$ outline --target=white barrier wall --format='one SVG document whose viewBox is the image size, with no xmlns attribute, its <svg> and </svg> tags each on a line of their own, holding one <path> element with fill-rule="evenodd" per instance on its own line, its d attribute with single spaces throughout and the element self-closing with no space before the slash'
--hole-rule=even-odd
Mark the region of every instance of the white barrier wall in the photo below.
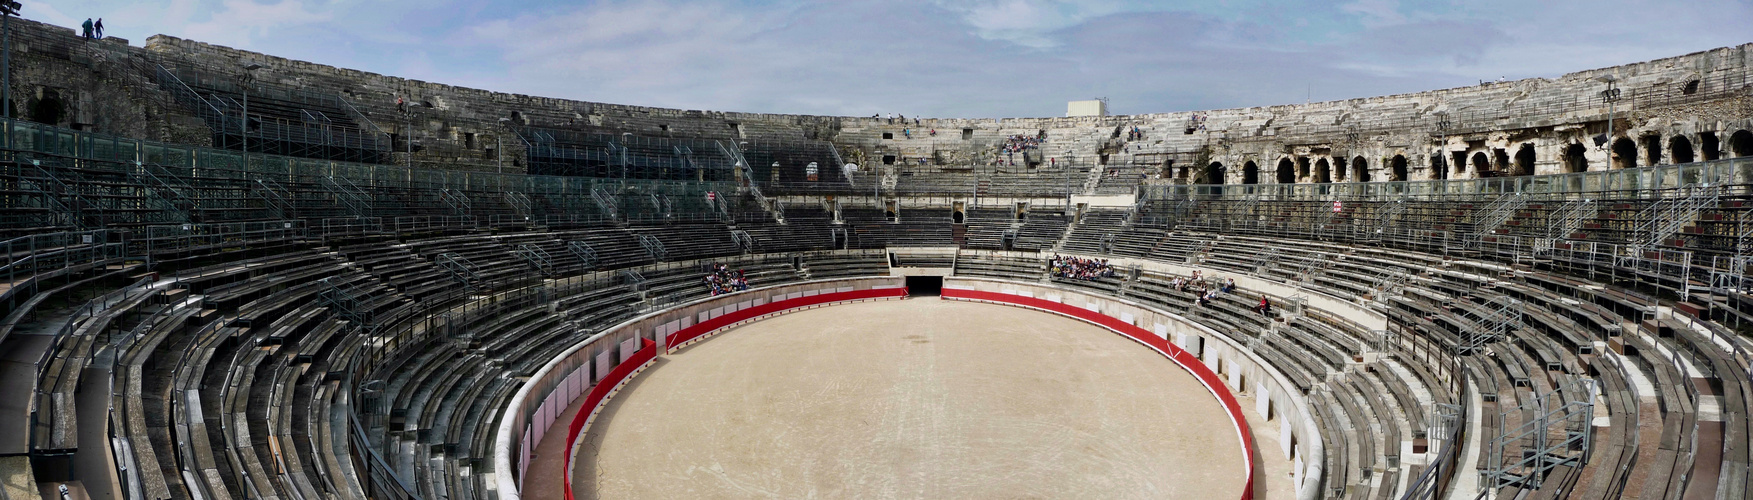
<svg viewBox="0 0 1753 500">
<path fill-rule="evenodd" d="M 1275 432 L 1283 446 L 1277 451 L 1292 464 L 1298 500 L 1312 500 L 1319 497 L 1319 486 L 1324 460 L 1305 457 L 1324 457 L 1325 452 L 1319 430 L 1309 412 L 1308 400 L 1281 373 L 1228 335 L 1188 320 L 1184 317 L 1136 302 L 1047 285 L 980 278 L 951 277 L 945 279 L 944 288 L 994 292 L 1041 299 L 1094 311 L 1153 332 L 1192 353 L 1227 381 L 1231 391 L 1256 397 L 1256 413 L 1277 424 L 1278 429 L 1260 428 L 1254 432 Z M 1245 286 L 1238 277 L 1238 286 Z"/>
</svg>

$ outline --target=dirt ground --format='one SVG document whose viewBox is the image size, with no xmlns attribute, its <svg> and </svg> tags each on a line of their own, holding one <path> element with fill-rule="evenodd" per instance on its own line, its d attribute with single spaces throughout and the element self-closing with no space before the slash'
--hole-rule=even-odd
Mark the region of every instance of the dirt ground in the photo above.
<svg viewBox="0 0 1753 500">
<path fill-rule="evenodd" d="M 1219 404 L 1192 376 L 1157 353 L 1111 332 L 1075 320 L 1018 308 L 920 298 L 844 305 L 793 313 L 732 330 L 662 359 L 619 393 L 589 432 L 575 466 L 575 495 L 586 498 L 1236 498 L 1244 472 L 1237 438 Z"/>
</svg>

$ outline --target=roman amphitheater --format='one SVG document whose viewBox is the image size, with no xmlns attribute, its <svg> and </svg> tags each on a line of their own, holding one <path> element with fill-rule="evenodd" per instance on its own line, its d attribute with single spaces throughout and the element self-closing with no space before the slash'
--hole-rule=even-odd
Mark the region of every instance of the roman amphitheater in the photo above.
<svg viewBox="0 0 1753 500">
<path fill-rule="evenodd" d="M 973 119 L 806 116 L 650 108 L 508 94 L 341 69 L 171 37 L 87 40 L 64 28 L 13 18 L 10 101 L 0 138 L 0 499 L 1102 498 L 1377 499 L 1741 499 L 1753 496 L 1753 295 L 1753 44 L 1543 78 L 1332 102 L 1123 116 Z"/>
</svg>

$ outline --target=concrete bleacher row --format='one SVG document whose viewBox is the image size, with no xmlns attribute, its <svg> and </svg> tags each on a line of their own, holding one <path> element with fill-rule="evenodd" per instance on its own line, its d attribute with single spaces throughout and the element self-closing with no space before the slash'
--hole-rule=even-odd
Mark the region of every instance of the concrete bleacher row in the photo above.
<svg viewBox="0 0 1753 500">
<path fill-rule="evenodd" d="M 641 278 L 631 282 L 622 270 L 596 271 L 573 265 L 546 282 L 500 280 L 492 276 L 533 273 L 535 267 L 505 252 L 505 245 L 563 236 L 557 233 L 529 232 L 360 241 L 330 246 L 314 241 L 278 254 L 142 276 L 135 284 L 90 302 L 74 316 L 45 308 L 9 327 L 3 339 L 41 338 L 39 323 L 56 330 L 35 368 L 8 371 L 30 386 L 20 391 L 37 399 L 17 420 L 30 423 L 26 446 L 40 477 L 57 478 L 75 467 L 96 472 L 87 461 L 105 453 L 104 431 L 114 425 L 128 466 L 119 474 L 79 473 L 73 485 L 86 489 L 125 489 L 156 498 L 270 498 L 363 497 L 386 486 L 376 480 L 390 473 L 425 498 L 491 498 L 483 483 L 483 458 L 491 453 L 490 429 L 519 380 L 572 342 L 647 309 L 707 295 L 703 267 L 719 262 L 744 271 L 754 284 L 776 284 L 815 278 L 888 274 L 888 260 L 882 252 L 815 252 L 754 256 L 727 255 L 627 268 Z M 472 289 L 439 268 L 429 257 L 439 252 L 470 256 L 486 280 L 505 283 L 497 289 Z M 109 395 L 112 369 L 119 399 L 114 410 L 87 395 Z M 343 384 L 367 359 L 374 359 L 371 379 Z"/>
<path fill-rule="evenodd" d="M 0 443 L 37 457 L 46 478 L 64 467 L 91 471 L 102 429 L 115 427 L 137 465 L 107 487 L 137 488 L 170 496 L 362 496 L 392 475 L 421 497 L 486 498 L 481 478 L 489 428 L 518 379 L 566 345 L 631 315 L 702 296 L 701 265 L 720 260 L 749 272 L 756 284 L 889 273 L 888 246 L 966 247 L 951 262 L 956 274 L 1038 282 L 1152 304 L 1229 335 L 1277 367 L 1309 400 L 1327 445 L 1325 494 L 1350 498 L 1396 497 L 1436 461 L 1440 405 L 1474 406 L 1483 435 L 1468 436 L 1481 457 L 1450 476 L 1474 476 L 1493 466 L 1492 453 L 1518 457 L 1535 443 L 1491 438 L 1537 419 L 1530 408 L 1543 396 L 1567 403 L 1594 401 L 1590 455 L 1568 455 L 1535 486 L 1525 481 L 1504 487 L 1538 497 L 1739 496 L 1748 490 L 1748 344 L 1722 320 L 1745 310 L 1735 305 L 1702 308 L 1600 278 L 1616 261 L 1591 257 L 1504 264 L 1491 252 L 1401 241 L 1331 238 L 1255 224 L 1211 223 L 1211 217 L 1241 215 L 1216 207 L 1180 207 L 1158 201 L 1133 210 L 1090 210 L 1081 217 L 974 209 L 964 224 L 905 212 L 893 223 L 879 210 L 846 208 L 838 225 L 827 211 L 794 208 L 782 218 L 758 211 L 726 219 L 593 223 L 528 230 L 477 231 L 441 228 L 418 234 L 315 238 L 269 234 L 180 246 L 154 255 L 156 277 L 130 259 L 99 256 L 15 283 L 1 331 L 7 392 L 29 403 L 0 407 L 19 422 L 16 440 Z M 1245 288 L 1204 305 L 1169 284 L 1185 266 L 1255 278 L 1373 311 L 1386 319 L 1386 331 L 1372 331 L 1332 311 L 1308 307 L 1264 317 L 1253 310 L 1261 292 Z M 1354 206 L 1332 218 L 1315 216 L 1328 204 L 1285 203 L 1245 213 L 1355 236 L 1379 207 Z M 1047 277 L 1044 256 L 1050 250 L 1143 262 L 1113 278 L 1074 280 Z M 1470 223 L 1467 206 L 1433 202 L 1417 209 L 1435 218 L 1395 218 L 1417 232 Z M 1505 303 L 1520 304 L 1505 336 L 1472 345 Z M 132 391 L 112 412 L 89 398 L 111 392 L 113 383 Z M 446 254 L 470 262 L 464 277 L 438 262 Z M 105 243 L 44 244 L 43 255 Z M 517 254 L 528 245 L 552 258 L 540 265 Z M 594 264 L 567 249 L 574 241 L 594 248 Z M 639 236 L 663 245 L 664 255 L 651 255 Z M 1542 217 L 1525 209 L 1511 220 Z M 732 232 L 750 235 L 746 249 Z M 1268 297 L 1286 305 L 1292 294 Z"/>
<path fill-rule="evenodd" d="M 1595 400 L 1602 419 L 1589 419 L 1595 453 L 1585 464 L 1578 458 L 1545 474 L 1539 488 L 1511 483 L 1500 494 L 1526 489 L 1538 497 L 1617 498 L 1623 495 L 1671 496 L 1690 494 L 1737 496 L 1746 491 L 1748 454 L 1745 443 L 1724 436 L 1747 432 L 1745 378 L 1748 372 L 1747 342 L 1722 325 L 1637 293 L 1563 275 L 1474 261 L 1334 243 L 1154 230 L 1150 245 L 1110 245 L 1113 254 L 1251 275 L 1384 311 L 1396 338 L 1417 338 L 1450 354 L 1483 325 L 1493 306 L 1511 299 L 1522 305 L 1519 320 L 1506 337 L 1492 340 L 1482 351 L 1458 358 L 1482 399 L 1483 448 L 1499 430 L 1515 429 L 1536 416 L 1529 408 L 1538 395 L 1554 394 L 1564 402 Z M 1397 496 L 1392 483 L 1416 478 L 1424 466 L 1387 467 L 1402 461 L 1401 449 L 1419 442 L 1434 447 L 1432 407 L 1466 403 L 1431 369 L 1432 359 L 1382 344 L 1381 336 L 1314 309 L 1264 326 L 1251 310 L 1253 300 L 1218 300 L 1210 307 L 1193 307 L 1192 296 L 1168 287 L 1169 276 L 1147 271 L 1128 279 L 1052 280 L 1055 284 L 1152 303 L 1244 340 L 1309 393 L 1328 443 L 1331 496 L 1366 498 Z M 963 254 L 957 262 L 957 274 L 1038 281 L 1045 275 L 1030 259 Z M 1465 465 L 1459 474 L 1477 475 L 1493 467 L 1483 450 L 1477 463 Z M 1500 452 L 1513 457 L 1532 443 L 1509 439 Z M 1173 253 L 1152 254 L 1173 236 L 1185 241 Z M 1573 393 L 1583 378 L 1596 383 L 1593 394 Z M 1103 230 L 1079 224 L 1072 234 Z M 1138 228 L 1109 226 L 1123 236 Z M 1402 422 L 1397 427 L 1368 424 L 1385 421 Z M 1489 477 L 1479 478 L 1481 489 L 1492 484 Z M 1347 487 L 1373 483 L 1378 489 Z"/>
</svg>

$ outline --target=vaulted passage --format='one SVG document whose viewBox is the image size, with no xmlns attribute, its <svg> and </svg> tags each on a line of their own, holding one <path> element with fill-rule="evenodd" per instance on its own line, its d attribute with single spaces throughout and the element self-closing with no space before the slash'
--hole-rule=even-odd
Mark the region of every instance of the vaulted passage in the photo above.
<svg viewBox="0 0 1753 500">
<path fill-rule="evenodd" d="M 1631 139 L 1625 138 L 1620 138 L 1613 143 L 1612 152 L 1612 162 L 1611 167 L 1615 169 L 1636 168 L 1637 146 Z"/>
<path fill-rule="evenodd" d="M 1513 176 L 1522 176 L 1534 174 L 1536 158 L 1535 147 L 1531 144 L 1524 144 L 1517 150 L 1511 170 L 1507 174 Z"/>
<path fill-rule="evenodd" d="M 1295 167 L 1291 159 L 1286 158 L 1280 161 L 1277 168 L 1277 183 L 1282 184 L 1292 184 L 1296 182 L 1296 177 Z"/>
<path fill-rule="evenodd" d="M 1737 158 L 1744 157 L 1753 156 L 1753 133 L 1746 130 L 1741 130 L 1734 133 L 1731 137 L 1729 143 L 1729 150 L 1732 156 Z"/>
<path fill-rule="evenodd" d="M 1327 159 L 1323 158 L 1315 162 L 1312 182 L 1317 183 L 1327 183 L 1331 181 L 1330 176 L 1330 167 Z"/>
<path fill-rule="evenodd" d="M 1572 144 L 1565 149 L 1562 165 L 1564 173 L 1571 173 L 1584 172 L 1588 170 L 1588 161 L 1586 157 L 1587 147 L 1582 144 Z"/>
<path fill-rule="evenodd" d="M 1201 184 L 1226 184 L 1226 169 L 1222 163 L 1214 162 L 1209 164 L 1198 183 Z"/>
<path fill-rule="evenodd" d="M 1392 158 L 1390 165 L 1391 181 L 1408 181 L 1408 163 L 1406 158 L 1402 155 L 1397 155 Z"/>
<path fill-rule="evenodd" d="M 1258 184 L 1259 180 L 1259 169 L 1255 162 L 1249 161 L 1244 164 L 1242 184 Z"/>
<path fill-rule="evenodd" d="M 1368 182 L 1371 180 L 1367 161 L 1364 157 L 1358 156 L 1353 159 L 1351 163 L 1351 169 L 1353 173 L 1352 178 L 1353 182 Z"/>
<path fill-rule="evenodd" d="M 1472 168 L 1475 174 L 1483 176 L 1487 172 L 1491 170 L 1490 161 L 1484 152 L 1477 152 L 1472 155 Z"/>
<path fill-rule="evenodd" d="M 1689 163 L 1694 162 L 1694 156 L 1693 147 L 1689 139 L 1683 136 L 1675 136 L 1669 143 L 1671 161 L 1676 164 Z"/>
<path fill-rule="evenodd" d="M 1715 132 L 1705 132 L 1700 134 L 1700 145 L 1701 155 L 1704 161 L 1714 161 L 1719 159 L 1720 144 Z"/>
<path fill-rule="evenodd" d="M 1643 137 L 1643 149 L 1646 155 L 1643 166 L 1655 166 L 1661 163 L 1662 157 L 1661 138 L 1657 134 Z"/>
</svg>

